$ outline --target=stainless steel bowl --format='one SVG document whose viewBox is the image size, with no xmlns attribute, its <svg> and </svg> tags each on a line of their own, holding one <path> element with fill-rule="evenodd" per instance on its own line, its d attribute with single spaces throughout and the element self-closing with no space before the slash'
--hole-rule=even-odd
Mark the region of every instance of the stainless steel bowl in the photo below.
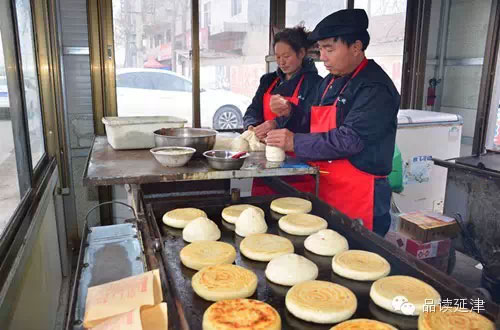
<svg viewBox="0 0 500 330">
<path fill-rule="evenodd" d="M 203 153 L 207 160 L 209 165 L 214 169 L 219 170 L 237 170 L 241 168 L 246 158 L 251 155 L 248 153 L 237 159 L 230 158 L 234 155 L 238 153 L 238 152 L 229 151 L 225 150 L 211 150 Z"/>
<path fill-rule="evenodd" d="M 196 128 L 165 128 L 154 131 L 155 147 L 171 146 L 188 147 L 195 148 L 196 150 L 195 156 L 201 156 L 204 152 L 212 149 L 215 143 L 217 131 L 216 130 Z"/>
<path fill-rule="evenodd" d="M 150 150 L 153 155 L 157 161 L 166 167 L 181 167 L 188 163 L 194 154 L 196 150 L 194 148 L 186 147 L 179 147 L 157 147 Z"/>
</svg>

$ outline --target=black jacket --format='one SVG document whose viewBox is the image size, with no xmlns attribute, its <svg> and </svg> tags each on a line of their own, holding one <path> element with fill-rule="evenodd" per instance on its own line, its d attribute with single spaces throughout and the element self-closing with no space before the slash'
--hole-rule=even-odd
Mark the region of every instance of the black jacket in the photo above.
<svg viewBox="0 0 500 330">
<path fill-rule="evenodd" d="M 319 87 L 314 105 L 331 105 L 338 97 L 337 110 L 337 128 L 324 133 L 296 134 L 294 140 L 295 152 L 297 156 L 306 160 L 329 160 L 347 158 L 357 169 L 376 175 L 387 175 L 391 173 L 397 125 L 397 115 L 400 103 L 400 96 L 392 81 L 378 64 L 369 59 L 368 65 L 355 77 L 348 84 L 343 93 L 339 95 L 340 91 L 351 76 L 337 78 L 321 101 L 321 95 L 332 78 L 331 74 L 324 78 Z M 301 127 L 310 127 L 310 110 L 309 115 L 302 118 Z"/>
<path fill-rule="evenodd" d="M 322 80 L 322 76 L 319 76 L 313 60 L 309 57 L 305 57 L 302 64 L 302 68 L 289 80 L 285 80 L 285 75 L 279 68 L 274 72 L 263 75 L 260 80 L 260 84 L 254 97 L 243 118 L 245 130 L 249 125 L 256 126 L 263 123 L 263 97 L 265 93 L 274 80 L 279 77 L 279 81 L 273 89 L 271 94 L 279 94 L 287 97 L 292 96 L 297 85 L 303 74 L 304 78 L 299 93 L 299 104 L 296 106 L 292 104 L 292 114 L 288 117 L 279 117 L 275 119 L 278 128 L 287 128 L 293 132 L 300 132 L 305 133 L 309 131 L 307 127 L 302 126 L 304 120 L 303 116 L 308 116 L 308 110 L 310 106 L 314 101 L 317 87 Z"/>
</svg>

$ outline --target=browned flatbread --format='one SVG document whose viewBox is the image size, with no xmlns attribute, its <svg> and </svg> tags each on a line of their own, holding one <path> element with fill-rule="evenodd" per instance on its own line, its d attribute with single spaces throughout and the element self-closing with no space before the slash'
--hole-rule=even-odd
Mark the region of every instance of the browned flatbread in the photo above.
<svg viewBox="0 0 500 330">
<path fill-rule="evenodd" d="M 467 309 L 463 309 L 459 310 L 454 307 L 448 309 L 437 306 L 435 310 L 430 311 L 426 311 L 420 314 L 418 321 L 418 330 L 452 330 L 456 329 L 465 330 L 494 330 L 494 324 L 487 318 L 477 313 Z"/>
<path fill-rule="evenodd" d="M 211 305 L 205 312 L 203 318 L 203 330 L 228 330 L 232 329 L 247 330 L 281 330 L 281 318 L 275 309 L 268 304 L 257 300 L 249 299 L 233 299 L 231 300 L 222 300 Z"/>
<path fill-rule="evenodd" d="M 331 328 L 330 330 L 362 330 L 360 329 L 369 330 L 395 330 L 398 329 L 389 324 L 374 320 L 366 319 L 355 319 L 351 320 L 345 321 Z"/>
</svg>

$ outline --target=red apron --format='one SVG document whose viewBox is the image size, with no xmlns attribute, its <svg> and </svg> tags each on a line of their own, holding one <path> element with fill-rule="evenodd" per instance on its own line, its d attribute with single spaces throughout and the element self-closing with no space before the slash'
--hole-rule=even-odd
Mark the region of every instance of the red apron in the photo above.
<svg viewBox="0 0 500 330">
<path fill-rule="evenodd" d="M 319 197 L 330 205 L 351 218 L 358 218 L 362 219 L 364 226 L 373 231 L 374 193 L 375 179 L 380 177 L 360 170 L 353 166 L 348 159 L 340 159 L 329 161 L 319 161 L 311 162 L 311 165 L 319 167 L 321 178 L 320 177 Z M 337 128 L 337 98 L 333 105 L 325 106 L 313 106 L 311 109 L 311 133 L 325 132 Z M 366 58 L 358 67 L 351 77 L 352 80 L 368 63 Z M 323 98 L 334 80 L 333 78 L 322 95 Z M 349 80 L 342 89 L 339 95 L 344 91 L 349 82 Z"/>
<path fill-rule="evenodd" d="M 276 114 L 271 111 L 270 105 L 271 93 L 275 86 L 279 80 L 278 76 L 271 84 L 263 96 L 263 113 L 264 121 L 273 120 L 278 117 Z M 312 185 L 309 181 L 304 181 L 303 176 L 295 177 L 284 177 L 283 179 L 300 191 L 314 192 L 314 180 Z M 253 179 L 252 196 L 257 196 L 275 194 L 276 192 L 259 179 Z M 304 79 L 304 75 L 302 75 L 291 97 L 283 97 L 288 101 L 296 106 L 300 103 L 298 97 L 301 86 Z M 294 156 L 294 153 L 286 153 L 289 155 Z"/>
</svg>

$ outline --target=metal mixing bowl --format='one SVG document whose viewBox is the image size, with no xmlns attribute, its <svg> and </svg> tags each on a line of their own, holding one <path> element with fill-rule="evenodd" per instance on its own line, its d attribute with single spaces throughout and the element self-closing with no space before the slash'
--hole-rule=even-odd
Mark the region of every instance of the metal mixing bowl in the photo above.
<svg viewBox="0 0 500 330">
<path fill-rule="evenodd" d="M 196 150 L 195 156 L 201 156 L 204 152 L 212 149 L 215 143 L 217 133 L 215 130 L 198 128 L 163 128 L 154 132 L 155 143 L 156 147 L 171 146 L 179 146 L 195 148 Z"/>
<path fill-rule="evenodd" d="M 186 147 L 179 147 L 157 147 L 150 150 L 150 151 L 159 163 L 167 167 L 181 167 L 188 163 L 194 154 L 196 150 L 194 148 Z"/>
<path fill-rule="evenodd" d="M 237 170 L 241 168 L 246 158 L 250 156 L 249 152 L 237 159 L 230 158 L 234 155 L 238 153 L 238 152 L 229 151 L 225 150 L 211 150 L 203 153 L 207 160 L 209 164 L 213 169 L 220 170 Z"/>
</svg>

